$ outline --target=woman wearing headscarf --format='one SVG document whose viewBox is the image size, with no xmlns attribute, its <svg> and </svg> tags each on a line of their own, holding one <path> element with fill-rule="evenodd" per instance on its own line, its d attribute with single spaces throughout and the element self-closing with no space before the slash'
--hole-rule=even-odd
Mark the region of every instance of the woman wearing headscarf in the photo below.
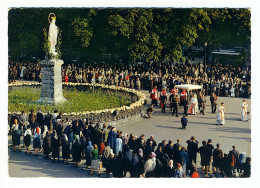
<svg viewBox="0 0 260 188">
<path fill-rule="evenodd" d="M 237 161 L 236 163 L 238 170 L 246 161 L 246 159 L 247 157 L 245 152 L 242 152 L 239 156 Z"/>
<path fill-rule="evenodd" d="M 77 169 L 78 165 L 78 164 L 81 160 L 81 145 L 80 140 L 78 135 L 77 135 L 73 145 L 72 147 L 73 159 L 74 163 L 75 161 L 75 166 Z"/>
<path fill-rule="evenodd" d="M 42 139 L 43 141 L 45 137 L 48 130 L 48 127 L 45 125 L 44 125 L 42 137 Z M 42 153 L 44 153 L 44 146 L 43 149 Z"/>
<path fill-rule="evenodd" d="M 98 176 L 100 176 L 99 162 L 98 157 L 98 147 L 95 143 L 94 145 L 94 149 L 91 154 L 92 158 L 91 165 L 91 173 L 90 171 L 89 175 L 93 175 L 94 168 L 95 170 L 96 168 L 98 172 Z"/>
<path fill-rule="evenodd" d="M 114 162 L 113 165 L 113 171 L 112 169 L 113 173 L 113 177 L 117 177 L 119 178 L 123 177 L 123 157 L 122 152 L 119 152 L 118 156 L 117 156 L 113 162 Z"/>
<path fill-rule="evenodd" d="M 110 145 L 109 147 L 106 141 L 106 146 L 103 151 L 102 156 L 102 161 L 103 165 L 106 169 L 106 173 L 109 177 L 109 173 L 113 171 L 110 169 L 109 169 L 111 165 L 111 161 L 109 160 L 110 154 L 111 156 L 112 151 L 110 147 Z"/>
<path fill-rule="evenodd" d="M 127 145 L 128 143 L 129 137 L 127 133 L 125 133 L 123 140 L 123 145 Z"/>
<path fill-rule="evenodd" d="M 55 158 L 58 158 L 58 162 L 60 162 L 59 156 L 60 154 L 60 139 L 56 131 L 57 130 L 54 130 L 53 135 L 51 139 L 52 151 L 53 162 L 55 163 Z"/>
<path fill-rule="evenodd" d="M 165 177 L 170 177 L 168 178 L 173 177 L 174 177 L 175 173 L 175 170 L 173 164 L 173 160 L 169 160 L 165 175 Z"/>
<path fill-rule="evenodd" d="M 14 123 L 11 128 L 12 132 L 12 139 L 14 147 L 14 150 L 12 151 L 16 152 L 16 151 L 17 145 L 20 153 L 21 151 L 20 143 L 21 129 L 19 127 L 18 120 L 16 119 L 14 119 Z"/>
<path fill-rule="evenodd" d="M 90 167 L 92 158 L 91 154 L 93 149 L 92 142 L 90 141 L 88 141 L 88 144 L 86 148 L 86 167 L 87 169 L 89 165 Z"/>
<path fill-rule="evenodd" d="M 26 154 L 30 151 L 29 146 L 30 148 L 31 141 L 32 133 L 30 129 L 30 127 L 28 124 L 27 129 L 24 134 L 24 142 L 26 149 L 25 154 Z"/>
<path fill-rule="evenodd" d="M 117 137 L 115 141 L 115 154 L 118 154 L 121 150 L 122 152 L 123 142 L 121 138 L 121 134 L 117 135 Z"/>
<path fill-rule="evenodd" d="M 70 143 L 66 134 L 63 135 L 62 146 L 62 156 L 64 164 L 68 164 L 68 160 L 70 157 Z"/>
<path fill-rule="evenodd" d="M 102 156 L 103 152 L 106 146 L 105 145 L 103 142 L 101 142 L 99 148 L 99 156 L 103 157 Z"/>
<path fill-rule="evenodd" d="M 33 144 L 34 152 L 34 156 L 37 156 L 39 151 L 39 149 L 41 146 L 41 145 L 40 141 L 41 137 L 39 133 L 39 130 L 36 130 L 36 133 L 34 137 Z"/>
<path fill-rule="evenodd" d="M 175 173 L 174 172 L 174 177 L 178 178 L 182 178 L 183 174 L 182 166 L 178 163 L 177 162 L 177 167 Z"/>
<path fill-rule="evenodd" d="M 114 150 L 115 148 L 116 132 L 116 129 L 114 128 L 113 127 L 111 132 L 110 130 L 107 141 L 109 145 L 111 148 L 112 149 Z"/>
<path fill-rule="evenodd" d="M 51 151 L 51 137 L 48 131 L 45 133 L 45 136 L 43 140 L 43 148 L 44 152 L 43 152 L 45 156 L 46 159 L 49 159 L 49 155 Z"/>
<path fill-rule="evenodd" d="M 81 150 L 82 159 L 86 158 L 85 157 L 85 152 L 86 144 L 87 142 L 85 136 L 81 133 L 83 132 L 80 132 L 80 136 Z"/>
<path fill-rule="evenodd" d="M 132 163 L 131 164 L 130 177 L 134 177 L 139 178 L 141 173 L 140 174 L 140 169 L 139 169 L 140 167 L 139 158 L 135 151 L 133 153 Z"/>
</svg>

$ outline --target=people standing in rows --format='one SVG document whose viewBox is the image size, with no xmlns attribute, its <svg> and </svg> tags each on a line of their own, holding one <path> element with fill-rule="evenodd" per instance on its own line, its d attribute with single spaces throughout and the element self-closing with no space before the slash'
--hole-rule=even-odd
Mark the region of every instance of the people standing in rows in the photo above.
<svg viewBox="0 0 260 188">
<path fill-rule="evenodd" d="M 224 125 L 225 123 L 225 111 L 224 104 L 223 101 L 219 107 L 218 106 L 217 117 L 217 125 Z"/>
</svg>

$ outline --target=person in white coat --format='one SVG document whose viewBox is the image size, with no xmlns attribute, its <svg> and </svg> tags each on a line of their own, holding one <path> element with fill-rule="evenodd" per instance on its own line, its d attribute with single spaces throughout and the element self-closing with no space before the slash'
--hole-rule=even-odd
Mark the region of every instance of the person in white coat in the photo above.
<svg viewBox="0 0 260 188">
<path fill-rule="evenodd" d="M 195 94 L 193 94 L 191 100 L 190 104 L 190 108 L 189 113 L 195 115 L 198 111 L 198 104 L 197 95 Z"/>
<path fill-rule="evenodd" d="M 221 106 L 218 107 L 217 116 L 217 125 L 224 125 L 225 123 L 225 118 L 224 114 L 225 112 L 224 103 L 221 103 Z"/>
<path fill-rule="evenodd" d="M 242 103 L 241 117 L 241 121 L 248 121 L 247 113 L 248 111 L 248 102 L 247 104 L 246 99 L 244 99 Z"/>
</svg>

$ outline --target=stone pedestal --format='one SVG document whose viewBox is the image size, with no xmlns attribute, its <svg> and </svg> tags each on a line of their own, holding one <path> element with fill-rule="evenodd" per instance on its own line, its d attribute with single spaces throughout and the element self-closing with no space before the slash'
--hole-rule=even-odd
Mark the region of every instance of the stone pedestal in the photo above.
<svg viewBox="0 0 260 188">
<path fill-rule="evenodd" d="M 41 61 L 41 66 L 43 67 L 42 78 L 41 95 L 39 99 L 38 98 L 38 102 L 45 103 L 52 103 L 57 104 L 63 102 L 67 100 L 63 97 L 62 86 L 61 67 L 62 63 L 63 65 L 63 60 L 58 60 L 52 59 L 48 61 L 45 60 Z"/>
</svg>

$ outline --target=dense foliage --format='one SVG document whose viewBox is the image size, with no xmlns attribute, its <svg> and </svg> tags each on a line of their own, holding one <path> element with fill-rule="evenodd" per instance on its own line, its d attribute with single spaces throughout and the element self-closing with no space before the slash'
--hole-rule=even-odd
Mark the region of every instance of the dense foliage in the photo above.
<svg viewBox="0 0 260 188">
<path fill-rule="evenodd" d="M 98 110 L 115 108 L 120 107 L 124 105 L 130 105 L 133 101 L 129 95 L 124 95 L 120 93 L 115 94 L 115 93 L 108 90 L 106 92 L 99 90 L 89 90 L 82 92 L 75 90 L 63 90 L 64 96 L 67 100 L 66 102 L 60 105 L 55 106 L 48 104 L 36 104 L 35 102 L 40 96 L 40 88 L 22 87 L 15 87 L 9 90 L 8 99 L 8 112 L 19 111 L 23 111 L 28 112 L 33 108 L 36 112 L 40 107 L 43 112 L 51 111 L 52 113 L 56 108 L 60 113 L 60 111 L 68 113 L 72 112 L 93 111 Z"/>
<path fill-rule="evenodd" d="M 165 9 L 142 9 L 138 8 L 126 9 L 71 9 L 28 8 L 24 9 L 11 9 L 9 12 L 9 55 L 12 60 L 23 59 L 32 59 L 33 56 L 37 59 L 43 59 L 45 55 L 43 48 L 44 40 L 42 28 L 48 28 L 49 23 L 47 19 L 50 12 L 54 12 L 57 17 L 57 26 L 63 31 L 61 51 L 65 63 L 74 60 L 81 62 L 95 60 L 121 60 L 124 62 L 131 62 L 142 61 L 148 63 L 152 61 L 183 61 L 182 52 L 183 47 L 203 46 L 206 41 L 208 44 L 208 50 L 212 50 L 217 49 L 222 46 L 230 48 L 237 47 L 242 47 L 244 52 L 250 50 L 251 28 L 251 13 L 249 9 L 173 9 L 169 8 Z"/>
</svg>

